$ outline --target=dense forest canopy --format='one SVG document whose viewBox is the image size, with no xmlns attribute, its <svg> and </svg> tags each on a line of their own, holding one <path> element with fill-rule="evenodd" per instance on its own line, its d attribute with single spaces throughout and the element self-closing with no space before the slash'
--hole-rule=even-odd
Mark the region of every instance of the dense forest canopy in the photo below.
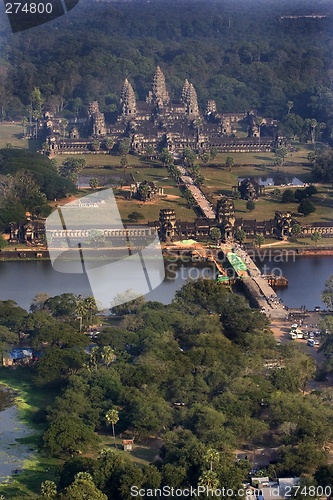
<svg viewBox="0 0 333 500">
<path fill-rule="evenodd" d="M 214 450 L 213 468 L 215 484 L 237 490 L 251 468 L 250 458 L 235 461 L 234 449 L 254 449 L 268 444 L 276 449 L 276 459 L 261 473 L 275 477 L 305 476 L 313 484 L 327 485 L 332 471 L 325 445 L 332 440 L 332 388 L 307 393 L 306 385 L 315 376 L 315 362 L 294 343 L 277 345 L 264 314 L 249 308 L 244 298 L 232 293 L 211 280 L 200 280 L 184 285 L 170 305 L 137 301 L 132 312 L 118 311 L 121 319 L 116 325 L 105 326 L 92 345 L 88 336 L 78 330 L 77 313 L 82 314 L 83 325 L 87 325 L 97 312 L 92 299 L 66 294 L 50 298 L 43 293 L 36 296 L 28 313 L 12 301 L 0 302 L 0 351 L 7 352 L 22 332 L 39 353 L 40 361 L 29 368 L 22 368 L 26 375 L 33 378 L 33 388 L 54 394 L 53 403 L 35 413 L 35 421 L 44 424 L 44 433 L 40 444 L 45 454 L 69 460 L 61 467 L 59 489 L 68 488 L 79 472 L 90 473 L 91 483 L 110 498 L 120 500 L 129 498 L 131 485 L 136 484 L 142 487 L 159 487 L 165 485 L 180 487 L 196 486 L 203 480 L 212 460 L 208 458 Z M 153 464 L 138 465 L 109 445 L 103 449 L 99 440 L 112 432 L 107 416 L 114 414 L 114 433 L 125 438 L 135 438 L 136 444 L 141 438 L 160 437 L 160 443 Z M 332 343 L 330 325 L 324 338 L 326 353 L 330 354 Z M 101 450 L 100 457 L 89 458 L 80 454 L 89 450 Z M 66 489 L 59 498 L 83 498 L 79 495 L 71 497 Z M 326 364 L 327 373 L 331 373 L 332 365 Z"/>
<path fill-rule="evenodd" d="M 329 124 L 325 134 L 330 134 L 333 108 L 332 17 L 330 5 L 324 2 L 314 8 L 310 2 L 279 3 L 275 2 L 217 2 L 189 1 L 177 2 L 171 1 L 122 3 L 112 2 L 82 2 L 76 9 L 60 20 L 19 34 L 11 35 L 3 27 L 0 69 L 0 107 L 3 119 L 19 118 L 26 114 L 33 88 L 40 87 L 45 107 L 77 115 L 84 112 L 89 101 L 98 99 L 103 112 L 113 112 L 117 107 L 120 90 L 125 76 L 131 80 L 139 99 L 145 99 L 156 65 L 160 64 L 166 76 L 167 84 L 173 98 L 179 98 L 184 79 L 190 79 L 197 91 L 202 111 L 208 98 L 215 99 L 219 110 L 229 112 L 255 108 L 263 115 L 281 118 L 287 114 L 287 102 L 292 101 L 292 113 Z M 282 16 L 320 14 L 326 17 L 287 19 Z"/>
</svg>

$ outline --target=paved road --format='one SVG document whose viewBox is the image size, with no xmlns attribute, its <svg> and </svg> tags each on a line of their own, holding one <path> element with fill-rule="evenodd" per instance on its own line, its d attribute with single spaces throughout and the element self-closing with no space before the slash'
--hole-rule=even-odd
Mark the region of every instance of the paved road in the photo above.
<svg viewBox="0 0 333 500">
<path fill-rule="evenodd" d="M 186 171 L 183 167 L 177 166 L 178 169 L 181 175 L 181 179 L 186 187 L 190 191 L 196 202 L 200 208 L 203 214 L 206 218 L 211 220 L 216 218 L 215 211 L 212 206 L 203 193 L 200 188 L 194 185 L 192 177 L 186 173 Z"/>
</svg>

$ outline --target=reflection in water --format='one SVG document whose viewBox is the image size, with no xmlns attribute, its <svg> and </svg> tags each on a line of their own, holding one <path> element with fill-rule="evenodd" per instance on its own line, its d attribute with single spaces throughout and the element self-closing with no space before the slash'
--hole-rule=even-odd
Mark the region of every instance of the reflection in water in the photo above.
<svg viewBox="0 0 333 500">
<path fill-rule="evenodd" d="M 302 186 L 305 184 L 299 178 L 285 175 L 281 173 L 277 173 L 270 177 L 266 176 L 251 176 L 251 180 L 255 180 L 259 185 L 266 186 Z M 247 178 L 239 177 L 238 180 L 240 182 Z"/>
<path fill-rule="evenodd" d="M 321 300 L 321 295 L 325 285 L 326 280 L 333 274 L 333 256 L 300 256 L 285 262 L 273 262 L 268 258 L 256 263 L 261 271 L 268 274 L 274 270 L 275 274 L 281 274 L 288 279 L 288 287 L 284 288 L 277 288 L 277 294 L 288 307 L 298 307 L 305 305 L 308 310 L 312 310 L 317 306 L 325 307 Z"/>
</svg>

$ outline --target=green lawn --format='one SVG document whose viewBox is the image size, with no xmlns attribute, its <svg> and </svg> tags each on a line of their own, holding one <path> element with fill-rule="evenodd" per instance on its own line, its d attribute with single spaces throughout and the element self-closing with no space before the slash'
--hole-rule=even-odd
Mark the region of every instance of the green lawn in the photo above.
<svg viewBox="0 0 333 500">
<path fill-rule="evenodd" d="M 23 138 L 23 127 L 17 123 L 3 122 L 5 123 L 0 123 L 0 148 L 6 148 L 7 144 L 11 144 L 12 147 L 24 149 L 28 149 L 32 151 L 36 151 L 42 147 L 42 141 L 38 140 L 29 140 Z"/>
<path fill-rule="evenodd" d="M 134 211 L 140 212 L 144 217 L 144 219 L 140 220 L 139 224 L 158 220 L 159 216 L 159 211 L 166 208 L 175 210 L 177 219 L 191 221 L 195 220 L 196 216 L 194 212 L 188 205 L 184 198 L 174 198 L 162 197 L 150 202 L 144 203 L 133 199 L 127 200 L 117 195 L 117 204 L 123 221 L 128 223 L 128 214 Z M 180 192 L 178 192 L 178 196 L 180 196 Z"/>
</svg>

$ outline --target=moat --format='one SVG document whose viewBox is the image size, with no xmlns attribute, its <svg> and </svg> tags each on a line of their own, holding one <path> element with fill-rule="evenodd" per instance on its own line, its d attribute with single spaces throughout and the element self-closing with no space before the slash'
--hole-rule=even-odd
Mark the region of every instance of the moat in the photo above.
<svg viewBox="0 0 333 500">
<path fill-rule="evenodd" d="M 43 292 L 53 296 L 68 292 L 86 296 L 91 295 L 91 290 L 87 279 L 85 275 L 62 274 L 53 270 L 50 261 L 17 261 L 15 262 L 0 262 L 0 279 L 2 285 L 0 289 L 0 300 L 14 300 L 22 307 L 28 309 L 33 298 L 38 293 Z M 308 310 L 312 310 L 317 306 L 323 307 L 320 297 L 326 281 L 333 273 L 333 256 L 304 256 L 292 258 L 282 262 L 271 261 L 267 258 L 262 260 L 257 259 L 256 263 L 260 270 L 277 274 L 283 274 L 289 281 L 289 287 L 276 289 L 278 296 L 282 298 L 283 302 L 290 307 L 298 307 L 305 305 Z M 171 302 L 175 294 L 188 279 L 196 279 L 200 277 L 212 277 L 214 272 L 211 263 L 182 263 L 166 262 L 166 278 L 160 286 L 147 295 L 147 300 L 155 300 L 166 304 Z M 135 281 L 135 274 L 133 274 L 133 284 Z"/>
</svg>

